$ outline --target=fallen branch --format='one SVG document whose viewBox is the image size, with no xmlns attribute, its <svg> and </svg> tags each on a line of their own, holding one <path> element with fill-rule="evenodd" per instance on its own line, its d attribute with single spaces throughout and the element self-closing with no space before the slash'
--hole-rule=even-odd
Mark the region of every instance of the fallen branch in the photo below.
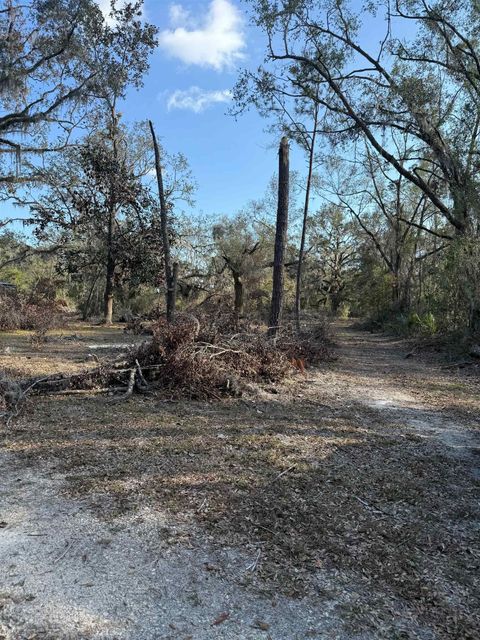
<svg viewBox="0 0 480 640">
<path fill-rule="evenodd" d="M 265 485 L 265 487 L 269 486 L 288 473 L 294 469 L 295 469 L 296 465 L 293 465 L 291 466 L 280 473 L 274 478 Z"/>
<path fill-rule="evenodd" d="M 48 377 L 44 377 L 34 381 L 30 384 L 22 392 L 20 383 L 14 383 L 16 389 L 18 389 L 20 394 L 16 401 L 12 398 L 14 402 L 11 409 L 5 414 L 7 428 L 10 424 L 11 420 L 19 415 L 24 405 L 24 403 L 29 392 L 38 384 L 48 379 Z"/>
<path fill-rule="evenodd" d="M 374 513 L 385 516 L 395 519 L 401 519 L 396 516 L 397 515 L 382 510 L 369 504 L 369 503 L 359 497 L 355 495 L 352 495 L 355 499 L 369 510 Z"/>
<path fill-rule="evenodd" d="M 142 392 L 148 391 L 149 385 L 143 374 L 142 369 L 139 363 L 138 359 L 135 359 L 136 369 L 136 371 L 138 378 L 137 382 L 136 382 L 138 390 Z"/>
<path fill-rule="evenodd" d="M 468 366 L 472 366 L 477 364 L 479 364 L 471 361 L 460 361 L 462 362 L 451 363 L 453 364 L 444 365 L 440 367 L 442 369 L 461 368 Z"/>
<path fill-rule="evenodd" d="M 64 396 L 73 395 L 83 395 L 87 393 L 90 394 L 99 394 L 114 393 L 125 392 L 127 388 L 126 386 L 111 386 L 107 387 L 92 389 L 69 389 L 57 391 L 46 392 L 50 395 L 66 395 Z"/>
<path fill-rule="evenodd" d="M 128 385 L 126 390 L 124 394 L 118 398 L 114 399 L 117 401 L 122 401 L 126 400 L 130 397 L 132 396 L 135 385 L 136 371 L 135 367 L 130 370 L 129 376 Z"/>
</svg>

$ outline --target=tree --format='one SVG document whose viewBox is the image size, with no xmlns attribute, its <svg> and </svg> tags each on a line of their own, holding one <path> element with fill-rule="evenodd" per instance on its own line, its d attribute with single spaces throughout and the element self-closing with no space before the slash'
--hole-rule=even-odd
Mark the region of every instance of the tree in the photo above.
<svg viewBox="0 0 480 640">
<path fill-rule="evenodd" d="M 391 171 L 389 165 L 367 145 L 357 145 L 355 157 L 344 160 L 337 157 L 328 163 L 325 181 L 329 183 L 329 192 L 334 195 L 335 199 L 356 222 L 361 232 L 373 246 L 390 277 L 391 289 L 391 312 L 402 313 L 409 309 L 412 284 L 416 263 L 446 248 L 452 237 L 436 224 L 435 209 L 424 193 L 399 174 Z M 397 134 L 394 139 L 396 149 L 402 164 L 408 164 L 411 151 L 407 137 Z M 443 240 L 432 244 L 431 239 Z"/>
<path fill-rule="evenodd" d="M 285 249 L 287 240 L 289 193 L 289 147 L 287 138 L 283 137 L 280 143 L 279 150 L 278 198 L 276 232 L 274 250 L 272 297 L 269 324 L 269 335 L 276 337 L 278 330 L 283 306 L 284 288 L 284 273 Z"/>
<path fill-rule="evenodd" d="M 121 127 L 115 120 L 112 126 L 86 140 L 83 146 L 72 149 L 68 154 L 68 173 L 65 172 L 65 153 L 61 161 L 52 162 L 43 176 L 43 182 L 49 185 L 46 194 L 31 204 L 32 220 L 36 225 L 38 238 L 45 240 L 60 235 L 64 242 L 64 254 L 70 258 L 70 263 L 75 265 L 74 254 L 83 255 L 98 265 L 103 265 L 105 275 L 104 302 L 104 319 L 107 324 L 112 323 L 114 290 L 117 282 L 126 272 L 126 264 L 131 264 L 134 256 L 147 262 L 153 256 L 161 257 L 156 245 L 158 238 L 157 225 L 152 198 L 136 172 L 134 163 L 129 151 L 135 147 L 134 141 L 141 146 L 146 142 Z M 132 248 L 143 246 L 145 255 L 141 256 Z M 147 251 L 145 242 L 150 245 Z"/>
<path fill-rule="evenodd" d="M 334 314 L 338 313 L 343 302 L 347 302 L 351 293 L 352 279 L 357 258 L 357 252 L 356 245 L 358 240 L 355 235 L 351 220 L 343 208 L 337 205 L 328 204 L 317 211 L 312 218 L 308 238 L 312 249 L 309 254 L 311 279 L 310 287 L 318 294 L 325 305 L 329 307 Z"/>
<path fill-rule="evenodd" d="M 178 263 L 172 264 L 170 248 L 169 229 L 168 212 L 167 201 L 165 195 L 161 162 L 159 147 L 152 122 L 148 121 L 154 149 L 155 159 L 155 168 L 160 205 L 160 219 L 165 271 L 166 299 L 166 315 L 168 323 L 174 321 L 176 298 L 177 276 Z"/>
<path fill-rule="evenodd" d="M 15 156 L 16 170 L 8 171 L 4 161 L 0 167 L 0 185 L 11 186 L 42 179 L 36 167 L 29 162 L 30 157 L 64 148 L 71 141 L 74 129 L 92 115 L 95 99 L 110 93 L 121 97 L 127 85 L 139 86 L 148 62 L 148 56 L 155 45 L 156 27 L 142 23 L 139 19 L 142 1 L 128 2 L 121 8 L 112 7 L 112 23 L 107 24 L 95 0 L 32 0 L 27 3 L 5 0 L 4 8 L 0 9 L 0 35 L 2 42 L 0 53 L 0 156 Z M 22 161 L 30 170 L 23 174 L 19 168 Z"/>
<path fill-rule="evenodd" d="M 213 238 L 217 254 L 214 259 L 215 272 L 220 274 L 227 270 L 232 277 L 234 294 L 234 320 L 236 327 L 244 311 L 245 295 L 245 284 L 252 286 L 260 278 L 265 266 L 265 252 L 266 246 L 264 232 L 260 232 L 252 222 L 248 214 L 241 213 L 231 219 L 224 218 L 213 226 Z"/>
<path fill-rule="evenodd" d="M 147 181 L 153 168 L 153 161 L 150 134 L 146 123 L 138 123 L 129 129 L 112 116 L 105 127 L 89 136 L 82 144 L 63 152 L 62 156 L 52 160 L 42 174 L 43 188 L 39 196 L 36 191 L 26 201 L 31 211 L 30 221 L 35 227 L 38 240 L 53 242 L 61 249 L 63 266 L 68 271 L 76 274 L 82 271 L 90 273 L 92 295 L 97 282 L 104 285 L 104 318 L 106 323 L 112 322 L 114 292 L 127 282 L 134 284 L 146 283 L 157 286 L 162 285 L 163 254 L 159 211 Z M 171 209 L 174 202 L 181 200 L 191 201 L 193 185 L 188 164 L 183 156 L 164 154 L 166 206 Z"/>
<path fill-rule="evenodd" d="M 302 285 L 302 272 L 305 253 L 305 245 L 315 160 L 316 144 L 319 122 L 319 104 L 317 100 L 298 95 L 288 76 L 277 77 L 265 69 L 259 68 L 256 74 L 245 69 L 237 82 L 234 93 L 236 107 L 233 113 L 237 114 L 242 112 L 252 104 L 256 107 L 262 116 L 271 119 L 275 116 L 274 122 L 269 129 L 276 132 L 280 127 L 289 139 L 293 139 L 307 153 L 307 176 L 305 182 L 300 239 L 296 272 L 295 303 L 295 318 L 297 333 L 300 333 L 301 289 Z M 312 95 L 316 98 L 320 86 L 312 87 Z"/>
<path fill-rule="evenodd" d="M 279 75 L 287 75 L 300 96 L 310 97 L 312 83 L 320 78 L 322 90 L 317 100 L 327 115 L 325 130 L 336 145 L 349 145 L 361 138 L 403 178 L 419 189 L 444 218 L 455 235 L 478 237 L 480 231 L 478 166 L 480 118 L 480 57 L 478 49 L 479 8 L 477 4 L 447 0 L 429 5 L 422 0 L 397 1 L 392 5 L 375 1 L 368 4 L 374 19 L 385 20 L 385 36 L 376 48 L 363 45 L 361 16 L 353 10 L 353 3 L 330 0 L 320 3 L 310 0 L 282 1 L 254 0 L 257 23 L 268 33 L 267 58 Z M 407 135 L 414 150 L 408 164 L 403 164 L 391 142 L 393 133 L 399 131 Z M 413 38 L 400 40 L 394 36 L 394 25 L 408 21 Z M 470 312 L 472 328 L 480 328 L 480 299 Z"/>
</svg>

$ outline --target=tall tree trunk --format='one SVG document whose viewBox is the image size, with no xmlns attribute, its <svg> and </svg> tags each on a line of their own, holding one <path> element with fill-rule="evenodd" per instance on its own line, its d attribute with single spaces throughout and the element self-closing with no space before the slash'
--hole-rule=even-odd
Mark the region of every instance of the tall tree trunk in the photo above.
<svg viewBox="0 0 480 640">
<path fill-rule="evenodd" d="M 284 260 L 288 223 L 289 189 L 289 146 L 287 137 L 283 137 L 280 143 L 279 152 L 278 200 L 274 254 L 273 275 L 272 296 L 268 335 L 276 337 L 279 327 L 283 305 L 284 291 Z"/>
<path fill-rule="evenodd" d="M 148 120 L 153 142 L 155 157 L 155 164 L 160 205 L 160 222 L 163 248 L 165 269 L 165 284 L 166 290 L 165 294 L 166 300 L 166 314 L 168 323 L 173 321 L 175 312 L 175 286 L 172 262 L 171 260 L 170 245 L 168 233 L 168 212 L 164 189 L 159 147 L 152 122 Z"/>
<path fill-rule="evenodd" d="M 89 293 L 85 302 L 82 306 L 83 307 L 82 312 L 82 320 L 86 321 L 88 319 L 89 315 L 90 305 L 94 290 L 100 274 L 98 273 L 97 273 L 90 288 Z"/>
<path fill-rule="evenodd" d="M 235 325 L 237 328 L 240 317 L 243 313 L 244 301 L 244 289 L 242 280 L 239 273 L 235 271 L 232 271 L 232 274 L 234 282 L 234 311 Z"/>
<path fill-rule="evenodd" d="M 113 312 L 114 288 L 115 267 L 114 238 L 114 231 L 117 208 L 116 176 L 110 179 L 109 212 L 107 234 L 107 251 L 106 280 L 104 296 L 104 323 L 108 325 L 112 324 Z M 114 161 L 118 160 L 118 153 L 117 140 L 119 115 L 116 113 L 115 104 L 111 104 L 111 137 Z"/>
<path fill-rule="evenodd" d="M 304 256 L 307 223 L 308 219 L 311 186 L 313 171 L 314 156 L 318 117 L 318 106 L 316 106 L 314 113 L 314 125 L 309 152 L 308 172 L 303 213 L 302 231 L 296 277 L 295 306 L 295 319 L 297 334 L 300 334 L 301 329 L 300 324 L 301 298 L 302 272 Z"/>
<path fill-rule="evenodd" d="M 113 241 L 115 218 L 115 208 L 112 196 L 112 201 L 110 205 L 110 209 L 108 222 L 107 239 L 107 254 L 106 275 L 106 279 L 104 297 L 104 322 L 107 326 L 112 324 L 113 310 L 114 286 L 115 265 Z"/>
<path fill-rule="evenodd" d="M 107 266 L 106 283 L 104 298 L 104 323 L 107 325 L 111 325 L 113 316 L 113 302 L 114 294 L 113 296 L 114 284 L 114 266 L 110 259 Z"/>
<path fill-rule="evenodd" d="M 178 262 L 174 262 L 172 266 L 172 270 L 171 285 L 169 295 L 170 307 L 170 311 L 169 315 L 170 317 L 169 321 L 172 322 L 175 320 L 176 303 L 177 295 L 178 273 Z M 168 314 L 167 317 L 168 320 Z"/>
</svg>

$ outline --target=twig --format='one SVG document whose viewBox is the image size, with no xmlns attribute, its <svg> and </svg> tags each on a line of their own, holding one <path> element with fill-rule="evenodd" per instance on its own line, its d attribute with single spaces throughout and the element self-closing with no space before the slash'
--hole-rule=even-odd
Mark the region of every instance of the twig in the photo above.
<svg viewBox="0 0 480 640">
<path fill-rule="evenodd" d="M 285 475 L 291 471 L 297 466 L 294 464 L 279 474 L 265 485 L 264 486 L 266 487 L 272 484 Z"/>
<path fill-rule="evenodd" d="M 57 391 L 46 392 L 50 395 L 71 395 L 92 394 L 117 393 L 121 391 L 126 391 L 127 387 L 125 386 L 110 386 L 112 387 L 107 387 L 88 389 L 69 389 Z"/>
<path fill-rule="evenodd" d="M 241 350 L 224 349 L 220 351 L 212 354 L 210 355 L 210 359 L 222 355 L 226 353 L 241 354 L 245 354 L 245 352 Z"/>
<path fill-rule="evenodd" d="M 138 359 L 135 359 L 135 363 L 137 368 L 137 372 L 139 377 L 141 381 L 144 386 L 148 387 L 148 384 L 144 376 L 140 365 Z"/>
<path fill-rule="evenodd" d="M 258 549 L 257 552 L 256 556 L 254 560 L 251 564 L 246 567 L 246 571 L 249 571 L 254 572 L 256 569 L 257 568 L 261 553 L 260 549 Z"/>
<path fill-rule="evenodd" d="M 127 389 L 123 395 L 119 397 L 114 399 L 115 402 L 128 400 L 127 399 L 133 394 L 133 390 L 135 385 L 136 370 L 137 369 L 134 368 L 130 369 L 129 378 Z"/>
<path fill-rule="evenodd" d="M 366 501 L 355 495 L 353 495 L 354 498 L 368 509 L 373 512 L 382 515 L 386 516 L 391 518 L 398 519 L 395 515 L 382 510 L 378 508 L 374 507 L 368 503 Z"/>
<path fill-rule="evenodd" d="M 65 556 L 72 547 L 75 541 L 74 539 L 72 542 L 70 542 L 62 554 L 56 558 L 53 562 L 53 564 L 56 564 L 57 563 L 65 557 Z"/>
<path fill-rule="evenodd" d="M 13 418 L 18 416 L 20 412 L 24 402 L 27 395 L 35 386 L 41 382 L 48 380 L 51 376 L 47 376 L 36 380 L 27 387 L 22 393 L 14 405 L 11 411 L 10 411 L 6 420 L 6 426 L 9 427 L 10 423 Z"/>
<path fill-rule="evenodd" d="M 444 369 L 456 368 L 457 367 L 462 368 L 466 366 L 471 366 L 476 364 L 478 364 L 472 361 L 460 361 L 462 362 L 451 363 L 453 364 L 444 365 L 439 368 Z"/>
</svg>

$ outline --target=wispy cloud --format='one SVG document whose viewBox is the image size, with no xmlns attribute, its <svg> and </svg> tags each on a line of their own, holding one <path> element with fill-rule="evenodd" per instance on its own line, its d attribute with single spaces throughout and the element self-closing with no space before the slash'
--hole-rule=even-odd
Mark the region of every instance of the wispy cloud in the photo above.
<svg viewBox="0 0 480 640">
<path fill-rule="evenodd" d="M 197 19 L 180 4 L 173 4 L 170 8 L 170 29 L 162 31 L 159 38 L 159 45 L 165 52 L 187 64 L 209 67 L 219 70 L 230 67 L 237 61 L 244 57 L 242 52 L 245 46 L 245 38 L 243 28 L 243 17 L 238 8 L 229 0 L 211 0 L 206 15 L 202 18 Z"/>
<path fill-rule="evenodd" d="M 186 90 L 177 90 L 170 95 L 167 102 L 168 110 L 175 109 L 191 110 L 195 113 L 200 113 L 215 104 L 222 103 L 226 103 L 231 100 L 232 95 L 230 90 L 215 90 L 205 91 L 196 86 L 193 86 Z"/>
</svg>

